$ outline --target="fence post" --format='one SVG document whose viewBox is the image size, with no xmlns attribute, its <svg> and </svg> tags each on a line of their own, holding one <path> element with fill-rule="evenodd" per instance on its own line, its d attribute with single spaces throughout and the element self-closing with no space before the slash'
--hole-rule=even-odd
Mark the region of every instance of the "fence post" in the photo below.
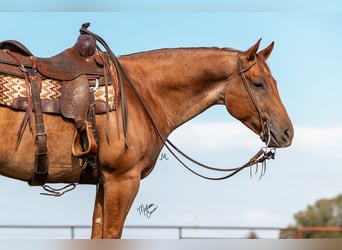
<svg viewBox="0 0 342 250">
<path fill-rule="evenodd" d="M 178 227 L 178 238 L 181 239 L 182 239 L 182 227 Z"/>
<path fill-rule="evenodd" d="M 71 239 L 75 239 L 75 227 L 73 226 L 70 227 L 71 233 Z"/>
</svg>

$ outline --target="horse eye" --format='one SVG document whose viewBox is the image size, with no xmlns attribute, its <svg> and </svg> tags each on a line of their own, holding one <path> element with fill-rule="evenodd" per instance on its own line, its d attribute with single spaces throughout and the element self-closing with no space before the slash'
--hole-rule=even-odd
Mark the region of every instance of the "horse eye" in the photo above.
<svg viewBox="0 0 342 250">
<path fill-rule="evenodd" d="M 253 86 L 258 89 L 264 88 L 264 84 L 259 82 L 255 82 L 254 84 L 253 82 Z"/>
</svg>

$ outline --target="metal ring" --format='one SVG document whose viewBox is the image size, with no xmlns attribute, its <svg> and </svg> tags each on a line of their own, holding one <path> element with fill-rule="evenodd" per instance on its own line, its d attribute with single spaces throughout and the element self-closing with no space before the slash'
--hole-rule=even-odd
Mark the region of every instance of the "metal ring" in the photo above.
<svg viewBox="0 0 342 250">
<path fill-rule="evenodd" d="M 90 89 L 94 92 L 98 89 L 99 85 L 99 83 L 98 79 L 95 79 L 96 84 L 95 87 L 91 87 Z"/>
<path fill-rule="evenodd" d="M 23 65 L 19 65 L 21 66 L 18 66 L 19 70 L 25 73 L 27 73 L 28 72 Z"/>
</svg>

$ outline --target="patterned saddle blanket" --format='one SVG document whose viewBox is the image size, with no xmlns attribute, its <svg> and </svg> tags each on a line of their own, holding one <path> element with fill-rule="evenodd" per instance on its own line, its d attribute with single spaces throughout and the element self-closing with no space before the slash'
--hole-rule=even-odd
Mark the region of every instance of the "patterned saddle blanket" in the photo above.
<svg viewBox="0 0 342 250">
<path fill-rule="evenodd" d="M 6 106 L 15 109 L 25 111 L 27 107 L 28 96 L 28 92 L 26 82 L 25 80 L 26 79 L 0 72 L 0 105 Z M 62 87 L 63 83 L 59 80 L 51 79 L 43 79 L 42 82 L 40 97 L 42 101 L 42 108 L 44 113 L 60 114 L 60 104 L 62 93 Z M 114 110 L 116 105 L 115 93 L 113 85 L 108 85 L 107 88 L 108 98 L 106 98 L 106 86 L 100 86 L 96 89 L 94 93 L 95 101 L 95 110 L 97 114 L 105 113 L 106 109 L 105 105 L 108 100 L 108 104 L 109 110 Z"/>
</svg>

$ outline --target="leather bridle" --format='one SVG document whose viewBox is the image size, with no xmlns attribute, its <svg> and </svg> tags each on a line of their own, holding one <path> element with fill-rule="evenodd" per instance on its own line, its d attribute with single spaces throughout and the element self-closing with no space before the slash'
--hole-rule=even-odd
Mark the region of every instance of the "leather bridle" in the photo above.
<svg viewBox="0 0 342 250">
<path fill-rule="evenodd" d="M 242 68 L 241 57 L 239 54 L 238 59 L 238 73 L 242 79 L 243 83 L 244 86 L 253 105 L 257 112 L 259 117 L 260 127 L 261 131 L 260 132 L 260 139 L 266 143 L 266 147 L 268 147 L 271 139 L 270 126 L 269 128 L 270 123 L 270 119 L 268 117 L 266 113 L 264 113 L 258 104 L 258 102 L 256 98 L 253 94 L 251 88 L 251 87 L 245 75 L 245 73 L 249 70 L 256 64 L 257 60 L 257 56 L 255 56 L 255 58 L 251 64 L 245 68 Z"/>
</svg>

